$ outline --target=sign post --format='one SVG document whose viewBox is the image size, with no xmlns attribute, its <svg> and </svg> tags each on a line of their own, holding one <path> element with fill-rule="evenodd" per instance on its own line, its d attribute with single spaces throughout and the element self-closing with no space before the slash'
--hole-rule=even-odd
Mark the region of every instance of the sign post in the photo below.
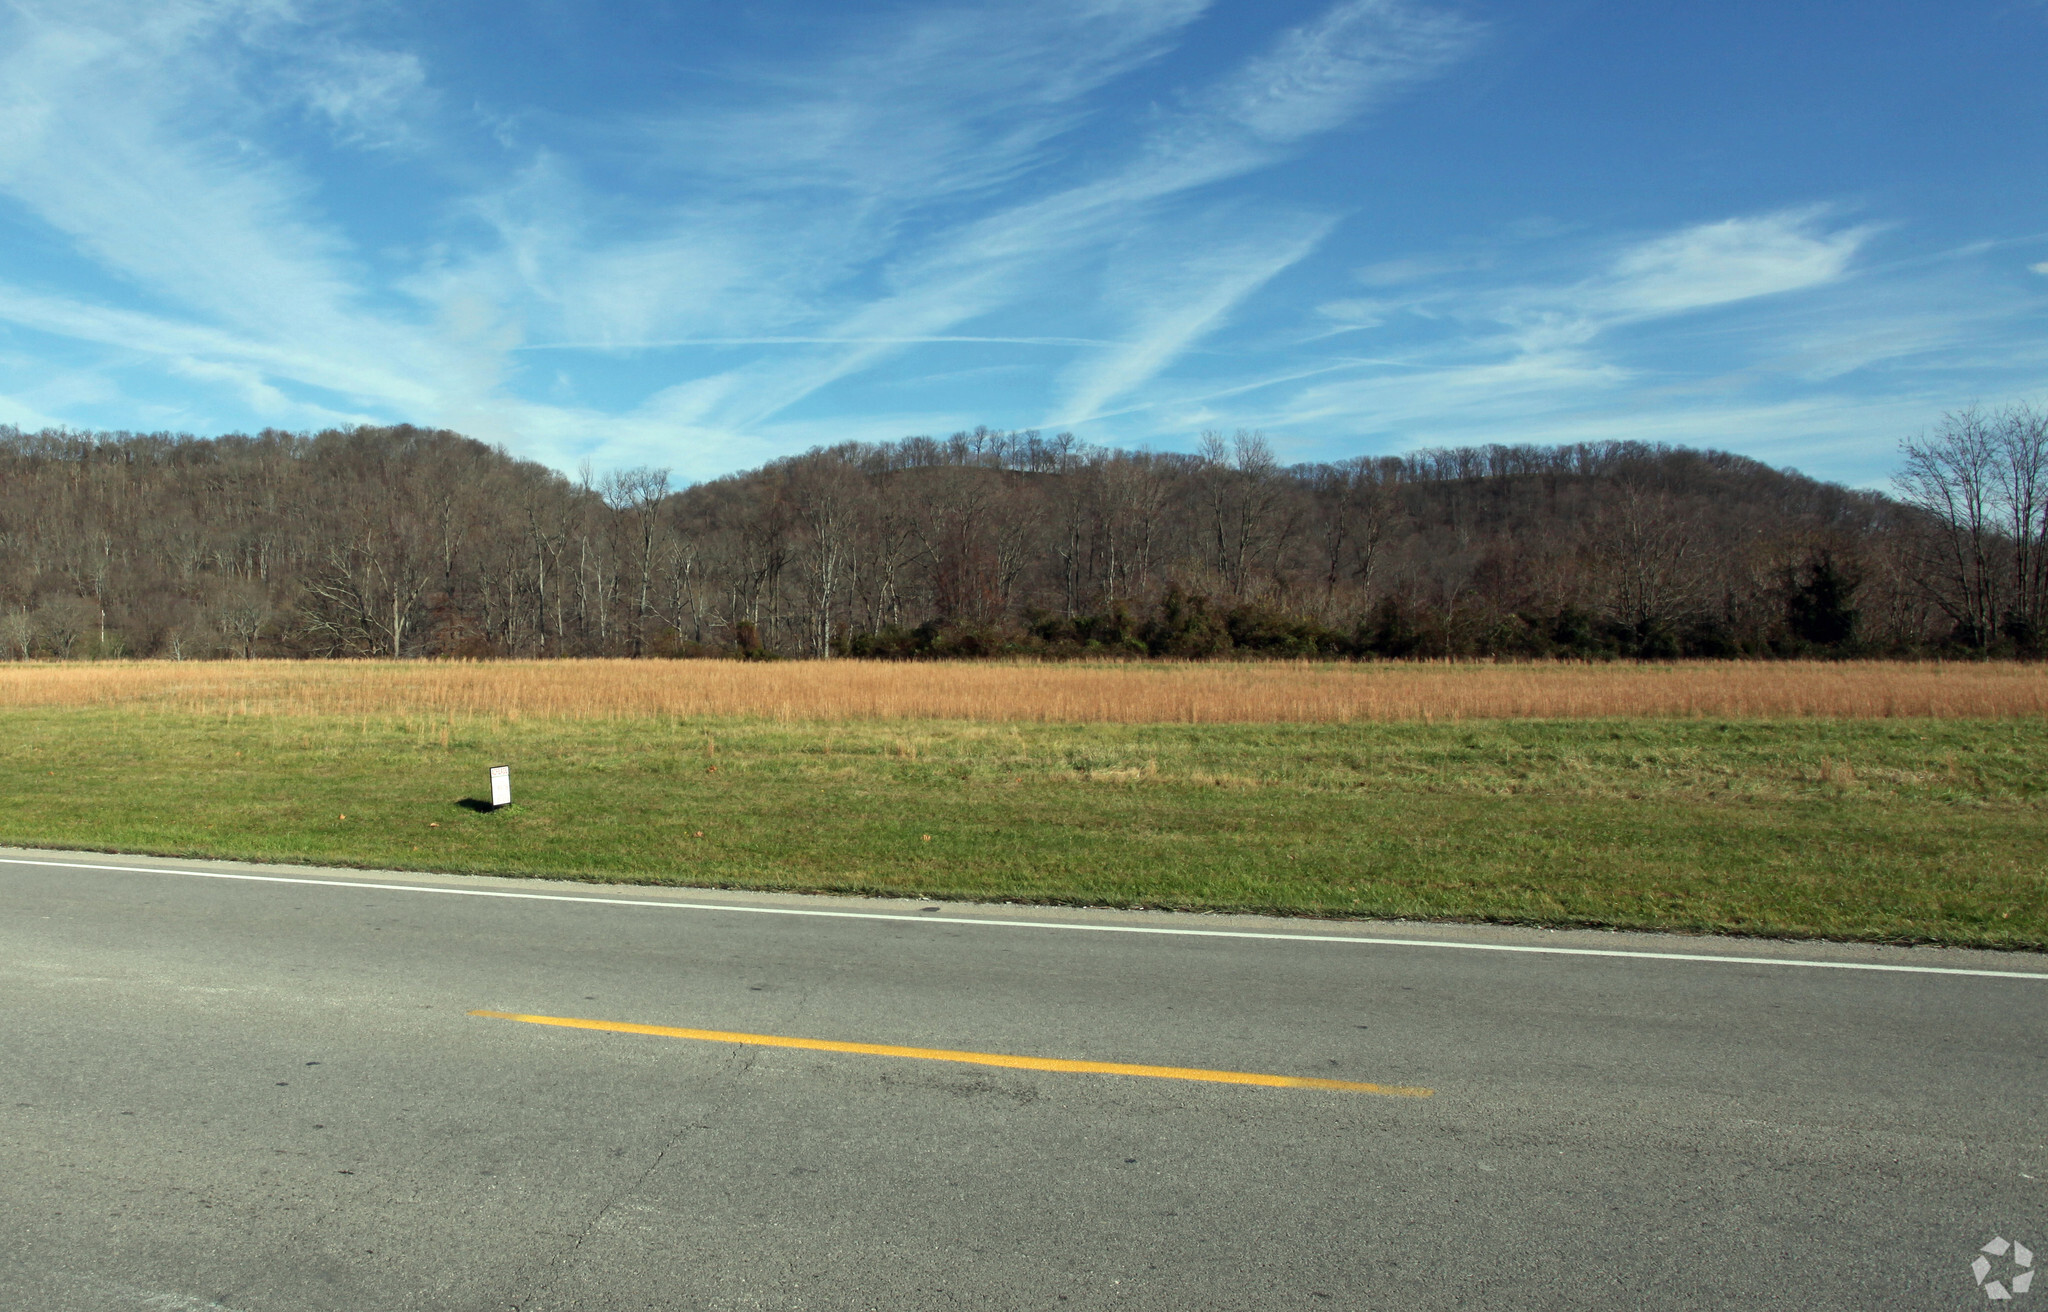
<svg viewBox="0 0 2048 1312">
<path fill-rule="evenodd" d="M 509 777 L 509 766 L 492 766 L 490 770 L 491 796 L 491 809 L 495 810 L 511 805 L 511 789 Z"/>
</svg>

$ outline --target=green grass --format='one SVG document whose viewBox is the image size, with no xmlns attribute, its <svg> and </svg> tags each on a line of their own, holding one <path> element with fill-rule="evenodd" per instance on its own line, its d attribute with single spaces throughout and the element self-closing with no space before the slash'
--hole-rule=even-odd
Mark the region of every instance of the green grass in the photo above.
<svg viewBox="0 0 2048 1312">
<path fill-rule="evenodd" d="M 2048 944 L 2048 728 L 2042 721 L 1507 721 L 1434 725 L 1076 726 L 934 722 L 789 725 L 747 720 L 580 722 L 304 719 L 33 709 L 0 713 L 0 843 L 621 882 L 884 893 L 929 897 L 1649 928 L 2044 949 Z M 512 764 L 517 805 L 497 815 L 457 804 L 484 794 L 487 765 Z"/>
</svg>

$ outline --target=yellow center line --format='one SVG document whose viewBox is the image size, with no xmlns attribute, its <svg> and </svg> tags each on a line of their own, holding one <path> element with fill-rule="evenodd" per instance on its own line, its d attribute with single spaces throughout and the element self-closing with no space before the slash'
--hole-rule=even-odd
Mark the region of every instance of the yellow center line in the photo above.
<svg viewBox="0 0 2048 1312">
<path fill-rule="evenodd" d="M 1433 1089 L 1296 1076 L 987 1053 L 732 1032 L 598 1020 L 475 1010 L 469 1015 L 561 1027 L 752 1045 L 942 1061 L 1029 1070 L 1134 1076 L 1285 1088 L 1312 1088 L 1416 1098 L 1433 1097 Z"/>
</svg>

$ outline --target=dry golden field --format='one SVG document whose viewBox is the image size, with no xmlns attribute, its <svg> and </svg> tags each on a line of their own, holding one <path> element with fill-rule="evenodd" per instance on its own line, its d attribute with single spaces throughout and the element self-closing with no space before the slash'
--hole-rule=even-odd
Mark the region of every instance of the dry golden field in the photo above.
<svg viewBox="0 0 2048 1312">
<path fill-rule="evenodd" d="M 563 660 L 539 662 L 192 662 L 23 663 L 0 666 L 0 708 L 109 707 L 255 715 L 437 715 L 570 720 L 735 716 L 783 722 L 908 719 L 1074 723 L 1292 723 L 1620 717 L 1728 718 L 2040 717 L 2048 714 L 2048 665 L 1917 662 L 1603 664 L 1087 664 Z"/>
</svg>

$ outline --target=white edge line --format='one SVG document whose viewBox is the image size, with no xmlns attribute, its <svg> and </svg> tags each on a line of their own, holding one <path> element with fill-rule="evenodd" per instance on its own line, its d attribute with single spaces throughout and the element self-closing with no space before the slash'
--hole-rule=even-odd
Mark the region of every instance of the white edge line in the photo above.
<svg viewBox="0 0 2048 1312">
<path fill-rule="evenodd" d="M 2048 973 L 1785 958 L 1461 942 L 1365 936 L 1051 922 L 720 904 L 382 883 L 195 870 L 0 858 L 0 864 L 166 875 L 257 882 L 493 898 L 914 923 L 1219 938 L 1395 946 L 1495 952 L 1775 966 L 2048 981 Z"/>
</svg>

